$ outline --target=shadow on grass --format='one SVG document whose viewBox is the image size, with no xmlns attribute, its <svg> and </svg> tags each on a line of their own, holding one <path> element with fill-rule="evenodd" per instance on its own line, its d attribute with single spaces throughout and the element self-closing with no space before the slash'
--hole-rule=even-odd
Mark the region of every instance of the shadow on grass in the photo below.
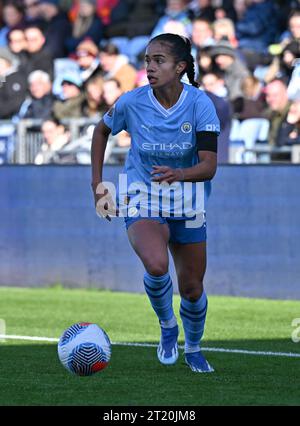
<svg viewBox="0 0 300 426">
<path fill-rule="evenodd" d="M 205 352 L 207 357 L 216 370 L 214 374 L 195 374 L 185 365 L 182 350 L 177 365 L 167 367 L 160 365 L 156 358 L 156 348 L 113 346 L 112 359 L 107 369 L 93 376 L 87 377 L 77 377 L 67 372 L 60 363 L 57 356 L 57 348 L 55 344 L 18 344 L 7 342 L 0 344 L 0 405 L 103 405 L 107 406 L 126 405 L 156 406 L 167 405 L 177 406 L 228 405 L 299 405 L 300 401 L 300 359 L 296 358 L 211 352 Z M 299 352 L 300 346 L 282 338 L 282 340 L 232 341 L 215 341 L 205 342 L 203 346 L 266 351 Z"/>
</svg>

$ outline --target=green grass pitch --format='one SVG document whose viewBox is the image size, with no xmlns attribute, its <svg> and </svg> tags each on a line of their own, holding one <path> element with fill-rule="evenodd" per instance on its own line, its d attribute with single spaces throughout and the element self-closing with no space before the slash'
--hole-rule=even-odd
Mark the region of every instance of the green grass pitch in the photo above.
<svg viewBox="0 0 300 426">
<path fill-rule="evenodd" d="M 156 348 L 134 347 L 113 345 L 111 362 L 107 369 L 91 377 L 74 377 L 62 367 L 57 357 L 57 347 L 56 343 L 33 342 L 8 339 L 0 344 L 0 405 L 106 405 L 110 406 L 127 405 L 155 406 L 248 405 L 300 405 L 300 358 L 213 352 L 204 352 L 215 369 L 215 373 L 206 375 L 193 373 L 184 363 L 182 349 L 176 366 L 161 366 L 156 357 Z M 0 288 L 0 318 L 6 321 L 6 334 L 51 337 L 59 337 L 65 328 L 78 321 L 95 322 L 105 329 L 113 342 L 140 342 L 157 343 L 159 339 L 158 323 L 145 295 L 89 290 L 71 290 L 58 288 L 38 289 Z M 210 296 L 203 347 L 294 353 L 300 353 L 300 343 L 293 343 L 291 336 L 293 331 L 292 320 L 300 317 L 300 301 L 280 301 Z M 174 307 L 177 314 L 179 309 L 179 297 L 175 296 Z M 183 329 L 180 321 L 180 344 L 183 344 Z"/>
</svg>

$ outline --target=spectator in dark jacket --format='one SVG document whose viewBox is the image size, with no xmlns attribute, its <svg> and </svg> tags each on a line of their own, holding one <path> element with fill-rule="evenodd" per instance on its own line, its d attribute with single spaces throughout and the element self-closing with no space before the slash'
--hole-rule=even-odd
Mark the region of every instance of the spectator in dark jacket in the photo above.
<svg viewBox="0 0 300 426">
<path fill-rule="evenodd" d="M 71 25 L 65 13 L 61 12 L 59 6 L 59 0 L 40 0 L 40 11 L 41 17 L 45 19 L 46 23 L 45 35 L 46 41 L 46 47 L 49 49 L 53 56 L 53 58 L 59 58 L 67 56 L 67 52 L 65 44 L 66 39 L 71 36 Z"/>
<path fill-rule="evenodd" d="M 290 106 L 286 119 L 282 124 L 281 128 L 278 135 L 277 142 L 278 146 L 289 145 L 300 144 L 300 98 L 294 100 Z"/>
<path fill-rule="evenodd" d="M 237 22 L 236 27 L 236 32 L 239 43 L 239 47 L 242 49 L 248 50 L 260 53 L 265 53 L 269 45 L 273 43 L 276 39 L 278 26 L 278 11 L 272 0 L 247 0 L 247 8 L 242 19 Z"/>
<path fill-rule="evenodd" d="M 283 81 L 279 80 L 275 80 L 266 85 L 266 100 L 269 107 L 268 116 L 270 124 L 270 128 L 269 132 L 268 141 L 269 145 L 274 146 L 279 146 L 279 140 L 282 139 L 282 133 L 286 125 L 287 119 L 291 103 L 288 98 L 287 86 Z M 274 153 L 270 156 L 272 161 L 279 161 L 286 160 L 287 158 L 286 154 L 280 153 Z"/>
<path fill-rule="evenodd" d="M 53 78 L 53 55 L 45 45 L 46 41 L 45 37 L 40 27 L 35 25 L 29 25 L 25 30 L 25 36 L 27 44 L 27 58 L 26 71 L 28 76 L 33 70 L 42 70 L 46 72 L 50 75 L 51 79 Z"/>
<path fill-rule="evenodd" d="M 261 82 L 254 76 L 250 75 L 243 80 L 241 85 L 243 96 L 240 98 L 235 99 L 233 103 L 235 116 L 239 121 L 241 121 L 253 118 L 265 118 L 266 115 L 267 105 Z"/>
<path fill-rule="evenodd" d="M 0 119 L 9 119 L 19 111 L 20 106 L 24 100 L 26 95 L 27 85 L 26 77 L 19 69 L 19 59 L 6 48 L 0 48 Z"/>
<path fill-rule="evenodd" d="M 21 107 L 19 113 L 19 118 L 45 119 L 51 115 L 53 106 L 54 98 L 52 94 L 52 86 L 49 74 L 45 73 L 46 72 L 40 70 L 36 70 L 31 73 L 28 77 L 28 83 L 30 96 L 26 98 Z"/>
<path fill-rule="evenodd" d="M 40 16 L 39 7 L 40 1 L 38 0 L 23 0 L 23 2 L 25 10 L 25 22 L 28 24 L 42 25 L 43 24 L 43 20 Z"/>
<path fill-rule="evenodd" d="M 193 3 L 196 3 L 195 7 L 191 10 L 191 15 L 192 19 L 198 18 L 202 18 L 206 19 L 210 22 L 213 22 L 216 18 L 215 13 L 216 9 L 214 8 L 212 4 L 212 0 L 197 0 L 197 1 Z"/>
</svg>

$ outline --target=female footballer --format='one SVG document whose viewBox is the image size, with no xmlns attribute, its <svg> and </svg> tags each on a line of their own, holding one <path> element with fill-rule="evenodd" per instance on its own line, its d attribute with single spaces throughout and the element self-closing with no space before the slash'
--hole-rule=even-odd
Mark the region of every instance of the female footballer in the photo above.
<svg viewBox="0 0 300 426">
<path fill-rule="evenodd" d="M 192 371 L 204 373 L 214 371 L 201 352 L 200 343 L 203 335 L 207 309 L 207 298 L 202 284 L 206 268 L 206 241 L 205 200 L 208 194 L 210 181 L 215 175 L 217 164 L 217 137 L 219 133 L 219 121 L 212 103 L 194 80 L 194 64 L 189 39 L 173 34 L 162 34 L 152 39 L 147 46 L 145 57 L 147 75 L 149 84 L 122 95 L 111 110 L 105 115 L 95 129 L 92 142 L 92 184 L 97 212 L 110 221 L 112 213 L 123 215 L 130 243 L 145 267 L 144 285 L 151 304 L 158 318 L 161 329 L 161 338 L 157 350 L 159 362 L 166 365 L 174 364 L 178 358 L 177 342 L 179 330 L 173 308 L 173 287 L 169 272 L 168 247 L 174 260 L 181 300 L 180 311 L 185 337 L 184 359 Z M 117 210 L 102 182 L 103 159 L 109 133 L 116 134 L 124 129 L 131 134 L 131 146 L 126 160 L 125 169 L 129 188 L 140 188 L 136 193 L 129 189 L 125 197 L 119 194 Z M 162 202 L 156 191 L 158 187 L 163 195 L 165 188 L 174 188 L 164 193 L 170 195 L 169 203 Z M 139 209 L 130 207 L 124 215 L 124 206 L 130 206 L 137 198 Z M 181 82 L 185 72 L 191 84 Z"/>
</svg>

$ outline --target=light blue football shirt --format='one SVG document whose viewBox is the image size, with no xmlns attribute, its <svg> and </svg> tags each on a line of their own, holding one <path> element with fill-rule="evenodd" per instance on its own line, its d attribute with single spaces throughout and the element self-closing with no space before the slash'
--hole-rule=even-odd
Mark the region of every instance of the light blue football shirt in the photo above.
<svg viewBox="0 0 300 426">
<path fill-rule="evenodd" d="M 140 206 L 145 209 L 150 207 L 159 214 L 183 217 L 191 215 L 192 209 L 203 210 L 207 191 L 203 182 L 192 183 L 178 182 L 171 185 L 175 189 L 170 192 L 170 185 L 160 185 L 151 183 L 151 173 L 153 165 L 164 165 L 174 168 L 187 168 L 195 165 L 200 161 L 196 147 L 196 132 L 205 131 L 220 133 L 220 125 L 214 105 L 208 96 L 203 91 L 183 82 L 183 89 L 179 98 L 175 105 L 168 109 L 164 108 L 157 100 L 150 85 L 135 89 L 122 95 L 111 110 L 103 116 L 104 123 L 111 129 L 113 136 L 125 129 L 131 136 L 131 146 L 127 156 L 124 171 L 127 181 L 127 188 L 119 188 L 120 205 L 126 195 L 130 195 L 130 199 L 138 199 L 133 194 L 139 194 Z M 164 205 L 163 198 L 156 190 L 164 192 L 164 188 L 171 196 L 171 203 L 169 207 Z M 179 205 L 183 209 L 181 215 Z"/>
</svg>

